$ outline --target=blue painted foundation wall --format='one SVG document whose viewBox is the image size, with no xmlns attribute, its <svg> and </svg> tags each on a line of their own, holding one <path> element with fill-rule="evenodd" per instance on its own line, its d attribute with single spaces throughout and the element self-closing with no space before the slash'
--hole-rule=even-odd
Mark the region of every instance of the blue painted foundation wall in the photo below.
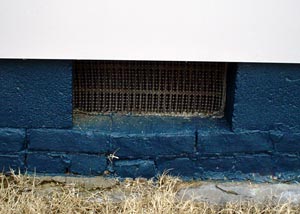
<svg viewBox="0 0 300 214">
<path fill-rule="evenodd" d="M 72 115 L 72 61 L 62 60 L 0 60 L 0 167 L 4 172 L 11 168 L 29 172 L 62 174 L 67 173 L 82 175 L 107 175 L 125 177 L 152 177 L 167 170 L 173 175 L 178 175 L 187 179 L 228 179 L 237 180 L 246 179 L 258 181 L 262 179 L 271 180 L 275 178 L 285 180 L 292 179 L 299 180 L 300 160 L 300 65 L 292 64 L 267 64 L 239 63 L 229 67 L 226 116 L 222 119 L 170 117 L 101 115 L 95 116 L 80 114 Z M 112 153 L 119 158 L 108 158 Z"/>
</svg>

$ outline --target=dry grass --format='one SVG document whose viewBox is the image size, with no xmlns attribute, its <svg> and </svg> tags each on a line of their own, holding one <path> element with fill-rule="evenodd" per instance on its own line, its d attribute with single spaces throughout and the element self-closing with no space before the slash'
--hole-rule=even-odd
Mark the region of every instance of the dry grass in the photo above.
<svg viewBox="0 0 300 214">
<path fill-rule="evenodd" d="M 1 184 L 0 191 L 0 213 L 61 213 L 154 213 L 156 214 L 161 213 L 165 214 L 172 213 L 248 213 L 300 213 L 300 206 L 291 204 L 271 205 L 270 203 L 254 204 L 249 202 L 245 203 L 214 205 L 202 202 L 187 201 L 179 200 L 176 196 L 177 191 L 184 185 L 188 185 L 179 179 L 165 175 L 163 175 L 156 181 L 143 179 L 129 180 L 118 183 L 114 188 L 87 190 L 77 185 L 41 181 L 38 177 L 34 177 L 12 173 L 10 176 L 0 175 Z"/>
</svg>

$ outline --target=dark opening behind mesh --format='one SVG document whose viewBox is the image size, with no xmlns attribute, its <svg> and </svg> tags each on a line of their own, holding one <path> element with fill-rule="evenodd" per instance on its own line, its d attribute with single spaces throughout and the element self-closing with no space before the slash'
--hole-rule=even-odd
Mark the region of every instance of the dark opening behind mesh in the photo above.
<svg viewBox="0 0 300 214">
<path fill-rule="evenodd" d="M 226 85 L 226 63 L 180 62 L 161 62 L 139 61 L 75 61 L 74 66 L 74 86 L 73 90 L 74 100 L 74 108 L 79 111 L 87 112 L 110 113 L 114 112 L 125 114 L 129 113 L 138 114 L 185 115 L 209 115 L 222 116 L 224 110 Z"/>
</svg>

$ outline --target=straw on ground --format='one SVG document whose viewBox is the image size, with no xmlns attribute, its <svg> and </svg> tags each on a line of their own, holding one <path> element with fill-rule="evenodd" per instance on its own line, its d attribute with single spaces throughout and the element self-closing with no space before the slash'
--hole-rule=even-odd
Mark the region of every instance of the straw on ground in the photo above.
<svg viewBox="0 0 300 214">
<path fill-rule="evenodd" d="M 183 187 L 192 183 L 183 182 L 178 178 L 165 175 L 160 176 L 157 180 L 137 179 L 128 179 L 122 182 L 115 182 L 114 186 L 102 187 L 91 189 L 75 184 L 42 179 L 38 177 L 12 173 L 9 175 L 0 175 L 1 182 L 0 191 L 0 213 L 26 213 L 90 213 L 153 213 L 157 214 L 161 213 L 165 214 L 176 213 L 219 213 L 223 214 L 236 213 L 300 213 L 300 206 L 291 203 L 279 204 L 275 204 L 264 202 L 257 204 L 249 202 L 237 203 L 229 203 L 221 205 L 215 205 L 203 202 L 198 202 L 191 200 L 182 200 L 175 195 Z"/>
</svg>

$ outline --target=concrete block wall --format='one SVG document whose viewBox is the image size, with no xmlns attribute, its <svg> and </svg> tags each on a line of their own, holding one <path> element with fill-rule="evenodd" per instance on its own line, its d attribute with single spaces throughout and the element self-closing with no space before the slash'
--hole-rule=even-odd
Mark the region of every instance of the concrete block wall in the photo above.
<svg viewBox="0 0 300 214">
<path fill-rule="evenodd" d="M 84 115 L 72 115 L 72 61 L 64 60 L 0 60 L 0 169 L 7 171 L 11 168 L 29 172 L 63 174 L 68 173 L 76 175 L 107 175 L 125 177 L 152 177 L 167 170 L 173 175 L 178 175 L 188 179 L 249 179 L 254 180 L 279 178 L 280 179 L 297 179 L 300 171 L 300 65 L 292 64 L 264 64 L 240 63 L 232 67 L 229 73 L 226 114 L 224 119 L 145 116 L 141 117 L 133 116 L 101 115 L 96 116 Z"/>
<path fill-rule="evenodd" d="M 31 128 L 68 128 L 72 127 L 72 61 L 42 60 L 0 60 L 0 127 Z"/>
<path fill-rule="evenodd" d="M 300 97 L 299 93 L 300 85 L 300 65 L 296 64 L 239 64 L 236 82 L 236 87 L 234 108 L 233 115 L 233 130 L 241 130 L 245 129 L 250 130 L 281 130 L 287 132 L 299 132 L 300 128 L 300 104 Z"/>
</svg>

